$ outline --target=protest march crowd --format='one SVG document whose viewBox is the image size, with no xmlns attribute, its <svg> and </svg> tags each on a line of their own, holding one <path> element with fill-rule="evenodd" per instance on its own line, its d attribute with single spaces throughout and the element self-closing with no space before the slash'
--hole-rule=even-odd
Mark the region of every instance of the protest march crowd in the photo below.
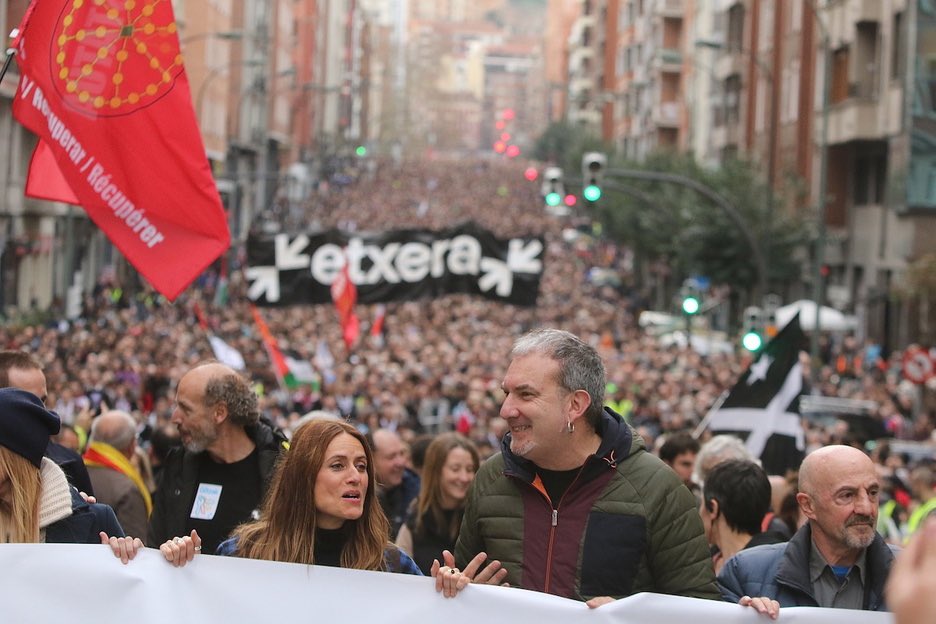
<svg viewBox="0 0 936 624">
<path fill-rule="evenodd" d="M 872 402 L 873 435 L 852 428 L 849 421 L 804 421 L 807 455 L 798 473 L 767 476 L 740 441 L 690 433 L 751 363 L 749 355 L 706 353 L 649 336 L 636 322 L 649 297 L 638 287 L 630 250 L 600 236 L 586 217 L 560 219 L 544 214 L 536 185 L 523 181 L 520 168 L 484 163 L 410 162 L 377 166 L 316 190 L 306 206 L 275 205 L 263 218 L 296 232 L 333 228 L 351 231 L 449 227 L 469 219 L 501 236 L 543 235 L 546 243 L 539 297 L 531 307 L 500 304 L 465 295 L 357 307 L 362 335 L 348 348 L 333 305 L 257 308 L 283 352 L 312 367 L 314 378 L 287 384 L 270 359 L 246 295 L 243 251 L 210 270 L 172 304 L 140 284 L 121 284 L 111 272 L 85 300 L 79 319 L 50 318 L 45 322 L 0 327 L 0 387 L 0 410 L 16 417 L 0 427 L 0 537 L 0 541 L 106 541 L 126 563 L 144 543 L 180 566 L 205 553 L 436 576 L 438 590 L 452 597 L 470 582 L 503 583 L 585 601 L 592 607 L 641 591 L 730 600 L 775 618 L 783 606 L 814 606 L 896 611 L 901 622 L 933 621 L 933 587 L 923 585 L 936 553 L 933 455 L 902 453 L 898 442 L 935 442 L 936 412 L 919 388 L 901 378 L 901 352 L 885 353 L 850 336 L 823 336 L 816 395 Z M 39 523 L 26 531 L 12 499 L 30 494 L 6 487 L 18 461 L 40 471 Z M 212 335 L 243 357 L 243 370 L 233 370 L 208 341 Z M 96 502 L 70 496 L 53 464 Z M 58 503 L 48 502 L 47 484 L 58 483 Z M 618 282 L 597 279 L 604 269 L 618 275 Z M 92 517 L 78 531 L 74 519 Z"/>
</svg>

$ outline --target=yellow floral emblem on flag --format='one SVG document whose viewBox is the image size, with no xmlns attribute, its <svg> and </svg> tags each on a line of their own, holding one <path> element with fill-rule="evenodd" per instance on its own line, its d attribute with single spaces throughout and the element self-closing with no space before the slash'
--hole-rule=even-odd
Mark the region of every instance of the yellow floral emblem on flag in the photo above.
<svg viewBox="0 0 936 624">
<path fill-rule="evenodd" d="M 171 90 L 175 79 L 184 69 L 170 0 L 70 0 L 64 9 L 53 39 L 52 72 L 56 88 L 65 103 L 80 111 L 100 117 L 123 115 L 153 103 Z"/>
</svg>

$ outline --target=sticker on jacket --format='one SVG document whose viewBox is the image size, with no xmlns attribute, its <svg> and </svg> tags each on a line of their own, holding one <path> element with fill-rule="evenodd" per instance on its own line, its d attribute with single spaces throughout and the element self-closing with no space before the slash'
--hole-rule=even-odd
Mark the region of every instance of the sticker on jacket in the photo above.
<svg viewBox="0 0 936 624">
<path fill-rule="evenodd" d="M 196 495 L 191 513 L 191 518 L 203 520 L 212 520 L 217 511 L 222 490 L 222 486 L 213 484 L 204 483 L 200 483 Z"/>
</svg>

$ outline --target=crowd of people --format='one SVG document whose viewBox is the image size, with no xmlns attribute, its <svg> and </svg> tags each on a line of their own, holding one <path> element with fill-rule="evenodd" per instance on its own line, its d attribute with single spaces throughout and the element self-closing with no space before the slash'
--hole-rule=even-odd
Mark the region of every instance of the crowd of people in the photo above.
<svg viewBox="0 0 936 624">
<path fill-rule="evenodd" d="M 230 271 L 210 270 L 176 302 L 108 280 L 87 297 L 80 318 L 0 328 L 0 346 L 33 359 L 13 361 L 12 371 L 42 371 L 42 389 L 2 380 L 37 397 L 9 397 L 35 413 L 58 446 L 83 454 L 88 473 L 68 470 L 69 457 L 55 459 L 70 480 L 112 507 L 123 528 L 114 527 L 97 503 L 75 498 L 69 506 L 100 518 L 92 539 L 107 541 L 126 562 L 145 541 L 179 566 L 204 552 L 286 561 L 435 575 L 444 594 L 453 595 L 469 581 L 501 583 L 577 598 L 594 607 L 641 590 L 711 598 L 724 596 L 775 617 L 778 608 L 795 604 L 883 608 L 883 583 L 891 566 L 890 546 L 917 532 L 914 558 L 920 566 L 933 538 L 925 519 L 935 483 L 931 457 L 903 457 L 886 439 L 931 441 L 936 415 L 916 386 L 901 380 L 899 351 L 885 357 L 850 337 L 827 340 L 814 393 L 870 401 L 883 440 L 863 440 L 847 424 L 805 423 L 809 452 L 799 477 L 758 474 L 755 457 L 735 457 L 730 469 L 701 465 L 715 453 L 688 434 L 749 362 L 743 354 L 701 353 L 649 336 L 637 324 L 643 301 L 627 250 L 594 234 L 587 220 L 558 220 L 543 213 L 537 185 L 524 182 L 520 168 L 481 163 L 473 170 L 432 162 L 380 166 L 359 180 L 321 195 L 290 226 L 353 230 L 448 226 L 470 219 L 502 236 L 542 234 L 547 241 L 540 295 L 530 307 L 502 305 L 466 295 L 388 304 L 380 333 L 369 331 L 379 311 L 375 306 L 357 306 L 365 331 L 357 343 L 347 348 L 332 305 L 260 309 L 280 347 L 314 366 L 317 381 L 290 388 L 278 379 L 253 318 L 236 257 Z M 795 599 L 746 577 L 747 548 L 773 541 L 775 559 L 756 562 L 754 576 L 786 561 L 793 543 L 799 579 L 820 556 L 831 573 Z M 533 525 L 566 546 L 556 551 L 556 570 L 537 559 L 546 549 L 522 536 Z M 243 372 L 214 361 L 208 335 L 217 336 L 244 356 Z M 39 541 L 31 520 L 29 530 L 0 525 L 16 541 Z M 278 495 L 294 494 L 309 482 L 315 484 L 302 504 L 282 504 Z M 850 492 L 849 513 L 829 514 L 842 486 Z M 620 285 L 592 279 L 596 267 L 617 273 Z M 44 404 L 59 416 L 61 429 L 43 424 Z M 26 463 L 48 471 L 34 443 Z M 841 595 L 835 585 L 854 575 L 860 579 Z M 599 538 L 608 534 L 632 536 L 631 541 Z"/>
</svg>

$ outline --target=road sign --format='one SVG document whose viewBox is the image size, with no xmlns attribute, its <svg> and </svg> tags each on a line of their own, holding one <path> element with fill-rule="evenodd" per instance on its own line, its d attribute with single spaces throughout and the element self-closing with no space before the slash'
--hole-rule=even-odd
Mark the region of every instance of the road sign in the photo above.
<svg viewBox="0 0 936 624">
<path fill-rule="evenodd" d="M 936 363 L 929 353 L 924 349 L 920 347 L 911 347 L 906 350 L 903 357 L 903 373 L 905 378 L 914 383 L 919 384 L 925 383 L 933 376 L 936 369 Z"/>
</svg>

